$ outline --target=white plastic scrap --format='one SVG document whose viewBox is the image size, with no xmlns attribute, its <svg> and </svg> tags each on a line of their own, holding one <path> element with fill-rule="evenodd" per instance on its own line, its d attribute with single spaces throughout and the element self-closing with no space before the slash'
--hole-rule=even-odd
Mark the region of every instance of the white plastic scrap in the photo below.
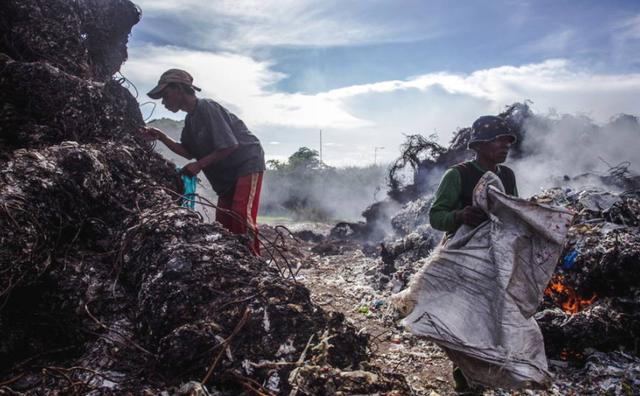
<svg viewBox="0 0 640 396">
<path fill-rule="evenodd" d="M 278 357 L 290 354 L 296 352 L 296 348 L 293 344 L 293 340 L 292 338 L 288 338 L 286 343 L 285 343 L 281 345 L 276 353 L 277 358 Z"/>
<path fill-rule="evenodd" d="M 267 310 L 268 309 L 264 308 L 263 323 L 263 327 L 266 332 L 269 332 L 270 330 L 270 324 Z"/>
<path fill-rule="evenodd" d="M 241 365 L 245 371 L 246 374 L 250 376 L 253 372 L 254 370 L 252 366 L 253 366 L 253 363 L 247 359 L 246 359 L 242 361 Z"/>
<path fill-rule="evenodd" d="M 216 241 L 221 238 L 220 237 L 221 235 L 217 233 L 213 234 L 209 234 L 205 236 L 205 240 L 208 242 L 212 242 Z"/>
<path fill-rule="evenodd" d="M 178 391 L 178 395 L 199 396 L 210 396 L 210 394 L 204 385 L 198 382 L 194 381 L 190 381 L 181 385 Z"/>
<path fill-rule="evenodd" d="M 225 348 L 225 350 L 227 357 L 230 361 L 232 361 L 234 360 L 231 351 L 230 347 L 227 345 Z M 219 335 L 215 335 L 215 339 L 222 344 L 223 343 L 225 342 L 225 339 Z"/>
<path fill-rule="evenodd" d="M 581 205 L 588 210 L 595 212 L 603 211 L 611 208 L 617 202 L 621 201 L 621 197 L 618 194 L 605 191 L 589 190 L 585 190 L 580 193 L 578 200 Z"/>
<path fill-rule="evenodd" d="M 271 391 L 276 393 L 276 394 L 280 392 L 279 386 L 280 380 L 280 378 L 277 372 L 271 375 L 268 380 L 266 386 L 267 389 Z"/>
</svg>

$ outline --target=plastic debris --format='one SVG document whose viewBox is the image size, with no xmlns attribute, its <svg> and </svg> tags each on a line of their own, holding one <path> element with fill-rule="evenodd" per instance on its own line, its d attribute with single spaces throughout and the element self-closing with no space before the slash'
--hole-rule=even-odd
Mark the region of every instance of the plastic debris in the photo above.
<svg viewBox="0 0 640 396">
<path fill-rule="evenodd" d="M 573 268 L 575 264 L 575 260 L 579 253 L 575 250 L 573 250 L 568 253 L 570 254 L 565 255 L 563 259 L 562 264 L 563 269 L 571 269 Z"/>
<path fill-rule="evenodd" d="M 190 176 L 185 174 L 181 172 L 183 168 L 176 167 L 177 172 L 181 174 L 181 178 L 183 185 L 183 194 L 181 206 L 191 209 L 195 209 L 196 198 L 197 178 L 196 176 Z"/>
</svg>

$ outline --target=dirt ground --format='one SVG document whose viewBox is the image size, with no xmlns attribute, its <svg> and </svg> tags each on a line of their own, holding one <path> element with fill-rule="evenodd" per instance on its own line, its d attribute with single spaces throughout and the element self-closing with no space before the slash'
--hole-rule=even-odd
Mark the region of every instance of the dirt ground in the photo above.
<svg viewBox="0 0 640 396">
<path fill-rule="evenodd" d="M 359 330 L 370 334 L 370 362 L 386 371 L 404 374 L 415 395 L 454 395 L 451 363 L 441 349 L 431 342 L 419 339 L 403 330 L 396 312 L 389 305 L 390 290 L 375 290 L 368 280 L 370 274 L 377 268 L 379 259 L 368 257 L 357 246 L 348 246 L 338 255 L 322 256 L 313 252 L 314 243 L 288 240 L 286 246 L 291 249 L 294 265 L 300 268 L 296 279 L 311 291 L 312 301 L 327 310 L 342 312 Z M 293 232 L 307 230 L 320 234 L 328 234 L 331 225 L 316 223 L 300 223 L 285 221 L 286 226 Z M 283 219 L 278 219 L 281 225 Z"/>
<path fill-rule="evenodd" d="M 380 259 L 377 255 L 367 256 L 357 244 L 342 246 L 340 254 L 323 256 L 312 251 L 315 244 L 309 242 L 288 240 L 287 246 L 291 264 L 299 269 L 296 279 L 307 287 L 311 292 L 312 300 L 325 309 L 342 312 L 361 331 L 370 334 L 370 362 L 388 372 L 404 374 L 413 391 L 413 395 L 442 396 L 455 395 L 452 373 L 452 363 L 438 346 L 424 339 L 420 339 L 404 330 L 400 323 L 400 317 L 390 305 L 389 299 L 393 292 L 389 286 L 379 291 L 373 281 L 375 272 L 379 270 Z M 583 393 L 584 387 L 573 389 L 572 383 L 576 380 L 565 362 L 550 361 L 550 369 L 556 380 L 548 390 L 525 390 L 515 391 L 499 389 L 485 389 L 483 394 L 487 396 L 550 395 L 562 395 L 601 394 L 596 391 Z M 327 235 L 331 226 L 324 224 L 302 223 L 290 222 L 286 226 L 292 231 L 310 230 Z"/>
<path fill-rule="evenodd" d="M 358 282 L 361 265 L 351 266 L 355 263 L 375 265 L 374 261 L 357 252 L 338 256 L 322 257 L 311 255 L 310 259 L 313 263 L 310 268 L 305 268 L 300 271 L 300 281 L 308 287 L 312 294 L 312 300 L 323 308 L 344 313 L 355 326 L 371 335 L 371 362 L 387 371 L 404 374 L 416 395 L 454 395 L 453 382 L 451 377 L 452 365 L 443 352 L 434 343 L 417 339 L 403 330 L 396 322 L 393 311 L 387 304 L 389 293 L 377 292 Z M 371 309 L 382 302 L 379 309 Z"/>
</svg>

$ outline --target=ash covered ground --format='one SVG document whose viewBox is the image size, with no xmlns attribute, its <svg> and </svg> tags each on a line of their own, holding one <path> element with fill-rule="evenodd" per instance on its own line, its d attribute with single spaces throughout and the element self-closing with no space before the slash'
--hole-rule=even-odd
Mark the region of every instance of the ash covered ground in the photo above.
<svg viewBox="0 0 640 396">
<path fill-rule="evenodd" d="M 452 395 L 451 364 L 436 345 L 403 332 L 389 303 L 390 295 L 404 288 L 442 237 L 428 226 L 428 210 L 434 185 L 444 168 L 469 156 L 466 146 L 469 128 L 458 131 L 447 148 L 419 135 L 409 137 L 397 162 L 390 168 L 390 197 L 364 211 L 365 222 L 327 226 L 263 227 L 265 261 L 252 256 L 241 239 L 180 205 L 181 182 L 174 167 L 135 134 L 143 122 L 137 102 L 120 78 L 113 78 L 126 58 L 127 37 L 141 12 L 131 1 L 6 1 L 0 12 L 0 162 L 0 394 L 17 395 L 61 394 L 121 395 L 351 394 Z M 640 394 L 638 344 L 640 329 L 640 226 L 639 179 L 625 163 L 595 174 L 589 147 L 602 146 L 614 132 L 624 148 L 615 159 L 637 150 L 638 118 L 620 115 L 603 127 L 580 118 L 535 116 L 526 104 L 515 104 L 500 115 L 516 125 L 520 139 L 511 159 L 529 170 L 542 161 L 541 153 L 552 151 L 559 158 L 558 169 L 569 163 L 575 165 L 551 182 L 536 184 L 543 172 L 525 172 L 524 185 L 556 186 L 533 195 L 533 201 L 567 207 L 577 214 L 561 260 L 536 317 L 545 336 L 546 350 L 555 379 L 551 389 L 520 394 Z M 555 151 L 559 130 L 579 139 L 582 154 Z M 398 175 L 409 166 L 413 179 L 404 182 Z M 484 394 L 518 394 L 489 388 Z"/>
<path fill-rule="evenodd" d="M 629 136 L 640 136 L 640 125 L 636 116 L 616 115 L 608 125 L 600 125 L 570 116 L 552 118 L 534 114 L 526 102 L 508 106 L 500 116 L 510 121 L 517 131 L 519 139 L 510 159 L 516 169 L 532 165 L 531 158 L 545 159 L 530 141 L 556 137 L 559 132 L 584 137 L 573 141 L 574 147 L 563 147 L 567 159 L 576 157 L 575 150 L 584 157 L 578 167 L 563 167 L 553 170 L 546 165 L 560 149 L 545 154 L 550 157 L 536 165 L 547 170 L 546 177 L 537 181 L 548 187 L 526 197 L 533 202 L 569 209 L 575 216 L 554 275 L 545 292 L 535 318 L 543 333 L 549 366 L 554 376 L 553 386 L 543 391 L 511 391 L 487 388 L 484 394 L 612 394 L 640 394 L 640 365 L 638 337 L 640 329 L 640 279 L 637 274 L 640 263 L 640 178 L 627 161 L 613 166 L 595 156 L 595 144 L 601 145 L 603 152 L 630 143 Z M 364 327 L 377 330 L 374 340 L 380 342 L 374 355 L 378 361 L 395 362 L 406 373 L 415 392 L 419 394 L 451 394 L 449 379 L 450 365 L 444 353 L 432 344 L 406 333 L 398 325 L 398 315 L 390 305 L 390 295 L 405 289 L 442 238 L 442 234 L 429 226 L 428 215 L 434 192 L 434 182 L 448 166 L 470 157 L 466 145 L 470 130 L 465 128 L 455 132 L 451 144 L 444 148 L 425 136 L 408 136 L 401 156 L 390 170 L 390 192 L 387 200 L 373 204 L 362 213 L 366 221 L 355 223 L 339 223 L 310 249 L 316 260 L 315 267 L 309 270 L 307 283 L 326 305 L 351 305 L 351 316 Z M 407 183 L 397 176 L 407 165 L 413 169 L 413 178 Z M 524 180 L 536 180 L 534 166 L 524 176 Z M 581 171 L 572 175 L 561 172 L 577 169 Z M 338 304 L 331 297 L 337 294 Z"/>
<path fill-rule="evenodd" d="M 550 389 L 542 391 L 518 391 L 486 388 L 484 395 L 566 395 L 637 394 L 640 386 L 640 360 L 638 356 L 639 302 L 637 270 L 640 247 L 638 243 L 638 229 L 633 222 L 639 214 L 624 218 L 630 225 L 611 223 L 602 219 L 602 209 L 581 207 L 591 195 L 582 192 L 583 203 L 576 197 L 567 197 L 566 193 L 553 189 L 535 197 L 536 201 L 546 203 L 555 198 L 557 204 L 571 208 L 582 214 L 576 220 L 555 276 L 535 317 L 544 334 L 548 361 L 554 380 Z M 424 226 L 400 239 L 384 241 L 384 247 L 340 238 L 332 239 L 327 231 L 325 242 L 306 244 L 310 268 L 301 269 L 302 281 L 312 290 L 312 299 L 319 304 L 345 313 L 360 328 L 371 333 L 373 360 L 405 374 L 416 395 L 454 394 L 451 377 L 451 363 L 444 352 L 431 342 L 417 338 L 404 330 L 399 324 L 399 317 L 390 304 L 391 295 L 405 288 L 439 240 L 440 234 Z M 616 201 L 618 206 L 630 210 L 638 205 L 638 198 L 623 198 Z M 425 213 L 414 212 L 414 219 Z"/>
</svg>

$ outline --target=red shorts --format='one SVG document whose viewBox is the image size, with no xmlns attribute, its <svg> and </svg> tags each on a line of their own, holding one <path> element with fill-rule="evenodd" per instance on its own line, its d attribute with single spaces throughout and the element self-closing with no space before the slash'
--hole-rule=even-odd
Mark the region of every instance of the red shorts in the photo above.
<svg viewBox="0 0 640 396">
<path fill-rule="evenodd" d="M 233 193 L 227 196 L 219 196 L 217 207 L 224 210 L 216 210 L 216 220 L 234 234 L 247 234 L 252 242 L 250 247 L 255 255 L 260 256 L 260 252 L 258 236 L 257 217 L 263 172 L 257 172 L 239 178 L 236 183 Z M 233 212 L 233 214 L 225 213 L 225 210 Z"/>
</svg>

